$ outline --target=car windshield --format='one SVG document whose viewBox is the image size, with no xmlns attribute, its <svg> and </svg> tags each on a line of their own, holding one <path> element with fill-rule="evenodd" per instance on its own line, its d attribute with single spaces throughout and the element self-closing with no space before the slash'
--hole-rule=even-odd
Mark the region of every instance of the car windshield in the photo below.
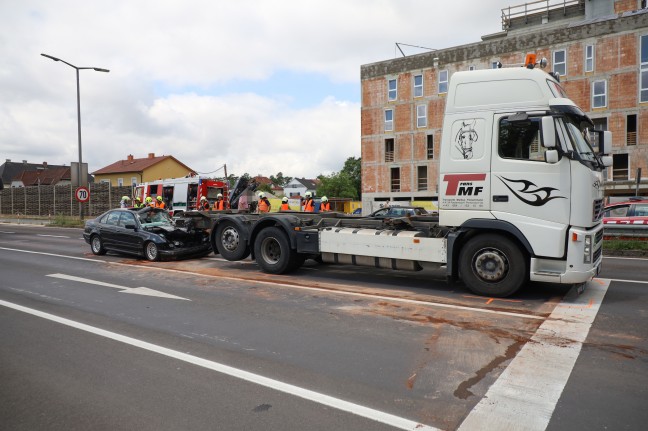
<svg viewBox="0 0 648 431">
<path fill-rule="evenodd" d="M 147 211 L 139 214 L 140 223 L 144 226 L 152 226 L 169 225 L 173 225 L 173 221 L 169 215 L 166 211 Z"/>
</svg>

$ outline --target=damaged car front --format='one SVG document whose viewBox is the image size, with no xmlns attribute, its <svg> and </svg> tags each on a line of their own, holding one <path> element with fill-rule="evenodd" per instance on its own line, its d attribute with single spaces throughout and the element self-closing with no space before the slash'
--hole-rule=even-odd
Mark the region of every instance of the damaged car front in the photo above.
<svg viewBox="0 0 648 431">
<path fill-rule="evenodd" d="M 140 209 L 116 209 L 108 211 L 95 219 L 87 221 L 84 232 L 84 239 L 91 245 L 91 249 L 94 254 L 100 255 L 110 251 L 133 254 L 144 257 L 151 261 L 205 256 L 211 252 L 211 247 L 208 230 L 196 226 L 192 220 L 172 219 L 166 210 L 157 208 L 148 207 Z"/>
</svg>

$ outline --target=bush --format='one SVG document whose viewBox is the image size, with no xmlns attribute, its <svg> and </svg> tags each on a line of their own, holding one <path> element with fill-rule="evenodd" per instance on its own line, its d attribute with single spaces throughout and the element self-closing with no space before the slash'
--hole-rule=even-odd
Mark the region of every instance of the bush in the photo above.
<svg viewBox="0 0 648 431">
<path fill-rule="evenodd" d="M 48 226 L 63 227 L 84 227 L 85 222 L 77 217 L 66 216 L 60 213 L 55 216 L 53 221 Z"/>
</svg>

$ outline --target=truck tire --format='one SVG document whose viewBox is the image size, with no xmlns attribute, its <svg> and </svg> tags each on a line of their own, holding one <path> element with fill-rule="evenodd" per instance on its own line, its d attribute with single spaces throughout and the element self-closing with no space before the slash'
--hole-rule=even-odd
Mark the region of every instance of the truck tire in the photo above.
<svg viewBox="0 0 648 431">
<path fill-rule="evenodd" d="M 506 237 L 496 234 L 482 234 L 471 239 L 462 247 L 459 257 L 459 273 L 460 277 L 469 290 L 476 294 L 491 297 L 506 297 L 512 295 L 528 281 L 528 260 L 525 252 L 515 243 Z"/>
<path fill-rule="evenodd" d="M 212 245 L 216 247 L 215 250 L 224 258 L 231 261 L 236 261 L 244 259 L 249 256 L 250 250 L 243 237 L 241 234 L 240 227 L 230 220 L 225 220 L 218 225 L 215 232 L 215 236 Z"/>
<path fill-rule="evenodd" d="M 276 227 L 268 227 L 260 231 L 254 242 L 254 250 L 255 260 L 263 272 L 274 274 L 283 274 L 291 271 L 295 269 L 300 261 L 298 255 L 290 246 L 287 236 L 284 231 Z"/>
</svg>

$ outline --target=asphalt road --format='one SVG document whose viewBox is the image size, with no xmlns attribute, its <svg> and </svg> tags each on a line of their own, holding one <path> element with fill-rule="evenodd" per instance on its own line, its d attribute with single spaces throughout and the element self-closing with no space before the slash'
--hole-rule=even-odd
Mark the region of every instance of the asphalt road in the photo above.
<svg viewBox="0 0 648 431">
<path fill-rule="evenodd" d="M 138 429 L 145 430 L 252 430 L 507 429 L 644 429 L 648 418 L 648 327 L 647 260 L 606 258 L 601 278 L 593 281 L 580 297 L 567 287 L 533 283 L 513 298 L 498 300 L 470 295 L 461 284 L 448 285 L 441 270 L 405 273 L 317 264 L 311 261 L 291 277 L 263 275 L 252 261 L 228 262 L 213 256 L 197 260 L 151 263 L 120 255 L 93 256 L 81 237 L 81 230 L 9 225 L 0 225 L 0 428 L 14 430 Z"/>
</svg>

